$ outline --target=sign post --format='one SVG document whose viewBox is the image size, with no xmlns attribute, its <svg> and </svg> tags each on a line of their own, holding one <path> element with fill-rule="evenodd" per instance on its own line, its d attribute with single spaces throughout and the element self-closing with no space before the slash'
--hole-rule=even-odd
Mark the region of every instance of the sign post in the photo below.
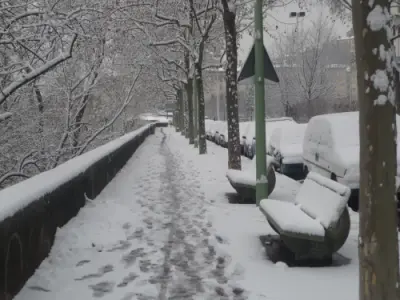
<svg viewBox="0 0 400 300">
<path fill-rule="evenodd" d="M 198 106 L 197 87 L 197 80 L 196 75 L 195 78 L 193 80 L 193 106 L 194 114 L 193 112 L 194 118 L 194 147 L 197 148 L 198 148 L 199 144 L 198 127 Z"/>
<path fill-rule="evenodd" d="M 265 98 L 264 81 L 264 57 L 263 52 L 264 48 L 263 39 L 263 25 L 262 4 L 262 0 L 256 0 L 255 9 L 255 79 L 254 77 L 255 87 L 256 113 L 256 118 L 255 122 L 256 128 L 256 202 L 259 206 L 260 201 L 268 197 L 268 186 L 266 162 L 266 152 L 265 129 L 265 103 L 264 96 Z"/>
<path fill-rule="evenodd" d="M 268 197 L 268 185 L 266 159 L 265 112 L 265 101 L 264 78 L 274 82 L 279 82 L 279 79 L 273 66 L 269 56 L 264 46 L 263 39 L 263 25 L 262 0 L 255 0 L 255 39 L 254 44 L 239 75 L 238 81 L 254 76 L 255 94 L 255 112 L 256 142 L 256 202 L 259 206 L 260 201 Z"/>
</svg>

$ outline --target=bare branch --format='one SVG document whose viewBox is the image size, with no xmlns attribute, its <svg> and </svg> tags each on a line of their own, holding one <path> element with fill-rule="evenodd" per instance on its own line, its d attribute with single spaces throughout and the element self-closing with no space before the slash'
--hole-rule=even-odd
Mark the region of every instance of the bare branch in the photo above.
<svg viewBox="0 0 400 300">
<path fill-rule="evenodd" d="M 132 93 L 138 79 L 141 73 L 142 69 L 142 67 L 141 66 L 135 78 L 132 83 L 129 91 L 122 106 L 110 121 L 98 130 L 81 146 L 79 151 L 77 152 L 77 156 L 82 154 L 90 144 L 100 134 L 105 130 L 114 124 L 114 123 L 125 109 L 132 99 Z"/>
<path fill-rule="evenodd" d="M 0 105 L 13 93 L 19 88 L 23 86 L 34 79 L 44 74 L 56 66 L 72 57 L 73 48 L 77 38 L 77 35 L 74 35 L 66 52 L 61 53 L 59 56 L 49 61 L 45 64 L 34 71 L 27 74 L 24 77 L 17 81 L 15 81 L 2 90 L 0 92 Z"/>
</svg>

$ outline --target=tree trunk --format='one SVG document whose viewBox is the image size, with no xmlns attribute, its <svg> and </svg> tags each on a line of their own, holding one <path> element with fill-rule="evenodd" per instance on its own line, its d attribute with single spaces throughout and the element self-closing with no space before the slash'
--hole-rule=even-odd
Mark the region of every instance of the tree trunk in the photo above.
<svg viewBox="0 0 400 300">
<path fill-rule="evenodd" d="M 194 124 L 193 105 L 193 79 L 188 77 L 188 81 L 186 85 L 187 100 L 188 108 L 188 130 L 189 140 L 189 144 L 194 144 Z"/>
<path fill-rule="evenodd" d="M 176 131 L 176 132 L 180 132 L 180 104 L 178 94 L 177 92 L 176 97 L 176 103 L 174 115 L 174 124 Z"/>
<path fill-rule="evenodd" d="M 390 11 L 389 0 L 376 0 L 372 2 L 368 0 L 352 0 L 352 6 L 353 22 L 355 38 L 358 92 L 360 115 L 360 178 L 359 209 L 360 215 L 359 230 L 359 296 L 360 300 L 376 300 L 380 299 L 391 300 L 397 299 L 397 288 L 399 284 L 397 221 L 395 194 L 396 157 L 396 125 L 393 89 L 394 89 L 393 72 L 391 68 L 393 56 L 387 55 L 383 61 L 379 52 L 383 49 L 385 54 L 392 46 L 388 39 L 385 26 L 379 29 L 380 22 L 376 22 L 371 26 L 368 21 L 371 14 L 383 14 L 382 9 Z M 374 78 L 377 72 L 380 77 Z M 388 81 L 381 79 L 387 77 Z"/>
<path fill-rule="evenodd" d="M 228 168 L 240 170 L 241 168 L 241 152 L 240 139 L 239 124 L 238 101 L 237 72 L 237 45 L 236 41 L 237 37 L 235 18 L 236 18 L 235 12 L 229 10 L 228 0 L 222 0 L 224 10 L 223 14 L 225 34 L 227 63 L 225 79 L 226 81 L 226 98 L 228 134 Z"/>
<path fill-rule="evenodd" d="M 394 69 L 395 87 L 395 95 L 396 110 L 399 115 L 400 112 L 400 79 L 400 75 L 399 71 L 395 68 Z"/>
<path fill-rule="evenodd" d="M 37 102 L 39 114 L 39 131 L 41 135 L 43 135 L 44 129 L 44 116 L 43 118 L 44 110 L 44 103 L 42 94 L 40 90 L 35 81 L 33 87 Z"/>
<path fill-rule="evenodd" d="M 196 79 L 197 85 L 196 85 L 198 97 L 197 96 L 198 102 L 198 128 L 199 148 L 199 154 L 206 154 L 207 152 L 206 136 L 205 127 L 205 109 L 204 88 L 202 74 L 202 65 L 201 61 L 195 64 L 196 75 Z"/>
<path fill-rule="evenodd" d="M 179 132 L 178 119 L 178 109 L 177 106 L 173 114 L 173 126 L 175 127 L 175 131 L 178 132 Z"/>
<path fill-rule="evenodd" d="M 181 89 L 180 88 L 177 92 L 178 102 L 178 118 L 179 130 L 183 136 L 184 134 L 184 107 L 183 94 Z"/>
<path fill-rule="evenodd" d="M 188 106 L 188 99 L 187 94 L 185 98 L 184 96 L 184 102 L 183 100 L 184 106 L 184 132 L 185 138 L 189 139 L 189 124 L 188 111 L 189 113 Z M 184 93 L 183 96 L 185 95 Z"/>
<path fill-rule="evenodd" d="M 91 95 L 90 91 L 86 90 L 84 94 L 81 99 L 79 106 L 79 109 L 75 116 L 73 128 L 72 141 L 72 147 L 75 148 L 78 146 L 81 132 L 82 125 L 82 121 L 85 114 L 88 103 Z M 92 77 L 90 79 L 88 85 L 89 89 L 94 85 L 99 75 L 98 70 L 100 67 L 102 63 L 103 59 L 101 59 L 99 63 L 97 65 Z M 74 150 L 78 152 L 78 149 Z"/>
<path fill-rule="evenodd" d="M 198 84 L 196 77 L 195 80 L 193 82 L 193 102 L 194 110 L 193 108 L 194 114 L 194 139 L 195 137 L 194 147 L 197 148 L 199 147 L 198 122 L 198 98 L 197 88 Z"/>
</svg>

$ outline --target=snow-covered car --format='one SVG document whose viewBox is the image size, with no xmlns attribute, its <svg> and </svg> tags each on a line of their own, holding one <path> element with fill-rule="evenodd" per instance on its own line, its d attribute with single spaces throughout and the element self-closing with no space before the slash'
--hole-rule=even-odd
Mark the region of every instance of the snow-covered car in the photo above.
<svg viewBox="0 0 400 300">
<path fill-rule="evenodd" d="M 206 134 L 206 138 L 209 140 L 211 140 L 212 134 L 212 129 L 214 125 L 215 122 L 211 120 L 205 120 L 205 126 Z"/>
<path fill-rule="evenodd" d="M 214 135 L 214 142 L 218 145 L 220 145 L 221 141 L 221 134 L 224 134 L 227 129 L 227 125 L 225 121 L 216 121 L 216 129 Z"/>
<path fill-rule="evenodd" d="M 277 171 L 295 180 L 303 180 L 305 177 L 302 154 L 303 148 L 303 140 L 307 124 L 301 124 L 293 123 L 274 129 L 269 140 L 267 151 L 269 155 L 273 156 L 278 163 Z"/>
<path fill-rule="evenodd" d="M 220 131 L 223 130 L 224 124 L 226 122 L 220 121 L 213 121 L 213 122 L 210 128 L 209 134 L 210 136 L 210 140 L 216 143 L 218 143 Z"/>
<path fill-rule="evenodd" d="M 273 131 L 277 128 L 283 127 L 284 126 L 288 124 L 298 124 L 291 118 L 287 117 L 283 117 L 281 118 L 266 118 L 265 121 L 265 131 L 266 149 L 268 149 L 268 144 Z M 254 128 L 254 133 L 253 131 L 251 142 L 247 140 L 248 144 L 249 144 L 246 150 L 247 150 L 247 157 L 252 158 L 254 157 L 256 148 L 255 129 L 255 125 Z"/>
<path fill-rule="evenodd" d="M 247 144 L 247 136 L 251 126 L 254 126 L 254 122 L 240 122 L 239 125 L 240 138 L 241 152 L 242 155 L 245 155 L 245 148 Z"/>
<path fill-rule="evenodd" d="M 218 145 L 223 146 L 221 147 L 227 148 L 228 144 L 228 135 L 224 133 L 220 133 L 219 138 Z"/>
<path fill-rule="evenodd" d="M 246 151 L 246 157 L 250 158 L 252 160 L 255 155 L 255 150 L 256 142 L 255 133 L 254 135 L 251 139 L 251 140 L 247 142 Z"/>
<path fill-rule="evenodd" d="M 227 148 L 228 144 L 228 129 L 227 122 L 223 122 L 224 124 L 224 126 L 220 127 L 218 142 L 218 146 L 219 145 L 223 147 Z"/>
<path fill-rule="evenodd" d="M 358 195 L 360 174 L 359 173 L 359 153 L 360 149 L 359 140 L 359 112 L 347 112 L 343 113 L 328 114 L 316 116 L 310 119 L 305 132 L 303 144 L 303 156 L 305 172 L 313 171 L 346 185 L 352 189 L 352 196 L 348 204 L 355 210 L 358 210 Z M 398 146 L 397 151 L 397 176 L 400 176 L 400 151 Z M 400 118 L 397 114 L 397 130 L 399 133 Z"/>
</svg>

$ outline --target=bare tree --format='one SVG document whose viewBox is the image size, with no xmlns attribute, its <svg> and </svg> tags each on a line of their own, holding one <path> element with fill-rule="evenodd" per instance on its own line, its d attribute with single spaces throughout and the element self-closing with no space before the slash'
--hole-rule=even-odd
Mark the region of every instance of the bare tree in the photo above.
<svg viewBox="0 0 400 300">
<path fill-rule="evenodd" d="M 226 49 L 226 55 L 227 61 L 225 77 L 226 83 L 226 93 L 228 133 L 228 168 L 241 170 L 241 151 L 240 140 L 239 123 L 238 102 L 237 71 L 238 65 L 236 17 L 236 7 L 233 0 L 221 0 L 223 11 L 223 15 Z"/>
<path fill-rule="evenodd" d="M 12 24 L 7 34 L 0 30 L 0 40 L 7 38 L 12 31 L 17 36 L 30 36 L 23 44 L 37 50 L 34 54 L 15 42 L 0 45 L 0 67 L 5 72 L 0 72 L 0 87 L 3 91 L 29 73 L 41 68 L 45 63 L 37 57 L 39 55 L 49 60 L 60 55 L 67 44 L 75 36 L 75 46 L 72 56 L 35 77 L 29 78 L 4 100 L 0 109 L 0 115 L 8 118 L 1 118 L 0 135 L 0 186 L 3 187 L 56 166 L 71 158 L 117 137 L 127 131 L 126 123 L 133 127 L 135 117 L 143 110 L 155 104 L 161 92 L 150 87 L 157 86 L 157 71 L 153 68 L 155 56 L 149 56 L 141 42 L 145 36 L 140 27 L 132 18 L 141 17 L 146 13 L 145 4 L 119 2 L 121 6 L 109 5 L 108 1 L 88 0 L 54 1 L 55 5 L 51 6 L 49 1 L 36 1 L 34 6 L 31 1 L 1 1 L 0 8 L 5 8 L 6 14 L 0 14 L 0 26 L 7 26 L 8 18 L 24 12 L 38 11 L 44 15 L 48 22 L 36 16 L 19 19 L 20 24 Z M 30 63 L 31 68 L 19 70 L 13 62 L 23 65 Z M 47 38 L 54 38 L 52 47 L 45 43 Z M 67 21 L 64 14 L 70 14 L 69 18 L 74 21 Z M 44 33 L 38 32 L 36 27 L 42 28 Z M 51 30 L 59 29 L 57 34 Z M 19 5 L 10 7 L 14 2 Z M 134 88 L 128 97 L 130 88 Z M 51 27 L 52 21 L 57 26 Z M 72 12 L 76 13 L 74 20 Z M 58 13 L 51 13 L 52 9 Z"/>
<path fill-rule="evenodd" d="M 329 67 L 330 69 L 329 61 L 325 59 L 327 49 L 331 46 L 333 35 L 333 24 L 322 16 L 311 26 L 313 27 L 305 31 L 294 31 L 286 37 L 280 39 L 276 45 L 277 47 L 280 81 L 281 100 L 286 114 L 294 116 L 305 113 L 308 119 L 319 112 L 322 112 L 327 99 L 331 100 L 334 95 L 334 83 L 328 75 Z M 307 107 L 305 112 L 294 111 L 303 106 Z"/>
<path fill-rule="evenodd" d="M 80 26 L 82 19 L 93 14 L 102 14 L 102 10 L 97 9 L 89 4 L 73 6 L 68 6 L 60 0 L 51 5 L 45 1 L 37 1 L 33 2 L 20 0 L 0 1 L 0 51 L 2 59 L 0 66 L 0 104 L 4 103 L 8 97 L 17 90 L 71 57 L 78 34 L 83 34 Z"/>
<path fill-rule="evenodd" d="M 333 25 L 322 16 L 314 23 L 312 28 L 305 33 L 305 39 L 299 44 L 301 53 L 299 66 L 298 79 L 303 98 L 307 105 L 307 117 L 309 118 L 314 114 L 313 110 L 313 106 L 322 104 L 321 101 L 332 95 L 333 88 L 333 84 L 329 79 L 327 75 L 327 66 L 324 62 L 322 56 L 327 45 L 331 41 L 332 35 Z"/>
<path fill-rule="evenodd" d="M 194 64 L 196 85 L 197 89 L 198 109 L 198 124 L 199 146 L 199 154 L 203 154 L 207 153 L 206 135 L 205 128 L 205 110 L 204 87 L 203 79 L 204 57 L 207 42 L 209 39 L 212 27 L 217 19 L 217 0 L 200 1 L 194 2 L 194 0 L 189 0 L 192 16 L 196 25 L 197 34 L 193 33 L 198 37 L 194 42 L 194 46 L 193 52 L 195 55 Z"/>
<path fill-rule="evenodd" d="M 361 300 L 390 299 L 399 299 L 399 270 L 396 203 L 395 199 L 396 153 L 397 141 L 395 98 L 394 93 L 395 86 L 392 66 L 393 60 L 392 43 L 388 34 L 391 30 L 390 1 L 386 0 L 364 1 L 352 0 L 352 10 L 356 53 L 358 88 L 358 95 L 360 111 L 360 194 L 359 198 L 360 206 L 359 260 L 360 264 L 359 288 Z"/>
<path fill-rule="evenodd" d="M 225 73 L 226 89 L 226 102 L 228 130 L 228 167 L 232 169 L 241 169 L 241 153 L 240 140 L 239 123 L 238 100 L 238 84 L 237 79 L 238 59 L 237 46 L 240 33 L 249 30 L 253 24 L 253 7 L 248 1 L 232 0 L 220 0 L 220 10 L 223 16 L 225 39 L 226 67 Z M 275 6 L 278 1 L 273 0 L 265 2 L 263 7 L 265 16 L 268 12 L 268 10 Z M 279 4 L 285 4 L 284 0 Z"/>
</svg>

